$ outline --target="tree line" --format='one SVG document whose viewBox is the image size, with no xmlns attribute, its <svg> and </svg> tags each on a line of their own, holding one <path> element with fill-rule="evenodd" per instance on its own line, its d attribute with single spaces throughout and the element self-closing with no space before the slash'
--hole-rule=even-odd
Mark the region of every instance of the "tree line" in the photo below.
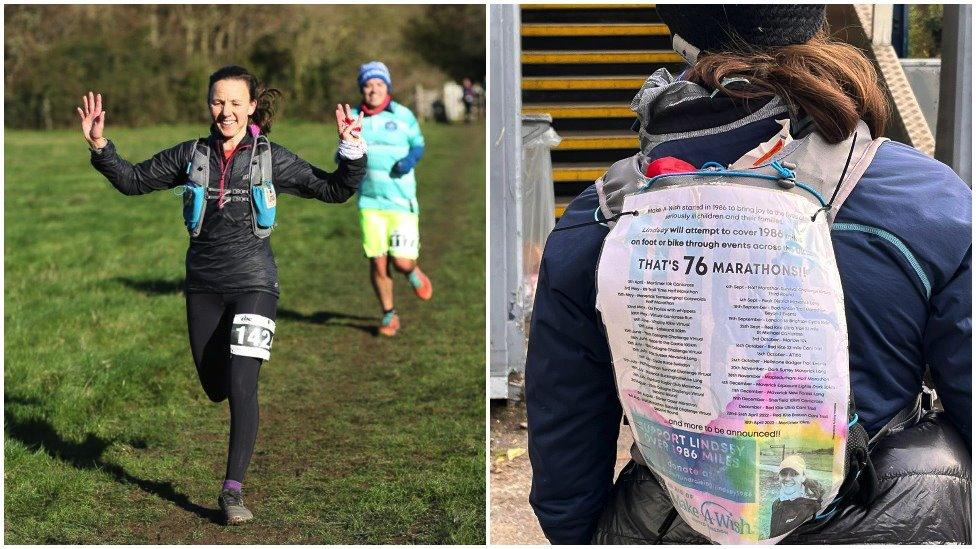
<svg viewBox="0 0 976 549">
<path fill-rule="evenodd" d="M 327 121 L 337 102 L 355 103 L 360 98 L 356 80 L 359 64 L 375 59 L 384 60 L 393 74 L 394 97 L 409 104 L 416 84 L 437 88 L 447 79 L 459 80 L 466 76 L 484 82 L 485 67 L 485 6 L 209 5 L 7 5 L 5 9 L 5 119 L 7 127 L 48 129 L 73 126 L 76 122 L 74 108 L 88 89 L 102 91 L 112 123 L 131 126 L 206 121 L 206 86 L 209 73 L 226 64 L 241 64 L 284 93 L 280 116 Z"/>
</svg>

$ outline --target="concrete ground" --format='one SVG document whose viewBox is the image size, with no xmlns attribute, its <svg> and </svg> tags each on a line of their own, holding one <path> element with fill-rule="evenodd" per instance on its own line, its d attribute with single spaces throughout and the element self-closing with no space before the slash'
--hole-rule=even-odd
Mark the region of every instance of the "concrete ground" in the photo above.
<svg viewBox="0 0 976 549">
<path fill-rule="evenodd" d="M 527 434 L 524 401 L 491 401 L 491 453 L 490 494 L 491 500 L 489 542 L 493 544 L 544 544 L 548 543 L 529 504 L 528 499 L 531 482 L 531 466 L 527 452 Z M 629 451 L 633 440 L 629 427 L 622 426 L 618 444 L 618 455 L 615 474 L 619 472 L 629 460 Z"/>
</svg>

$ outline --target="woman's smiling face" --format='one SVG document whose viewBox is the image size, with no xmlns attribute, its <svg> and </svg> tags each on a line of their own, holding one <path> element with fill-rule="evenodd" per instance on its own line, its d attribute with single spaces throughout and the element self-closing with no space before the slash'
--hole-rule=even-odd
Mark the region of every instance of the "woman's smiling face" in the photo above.
<svg viewBox="0 0 976 549">
<path fill-rule="evenodd" d="M 257 103 L 250 95 L 247 82 L 237 79 L 226 79 L 215 82 L 211 89 L 209 101 L 210 112 L 214 123 L 221 135 L 228 139 L 235 137 L 246 129 L 249 118 L 255 111 Z"/>
<path fill-rule="evenodd" d="M 795 470 L 788 468 L 784 468 L 779 473 L 781 485 L 788 487 L 791 487 L 795 485 L 798 474 Z"/>
<path fill-rule="evenodd" d="M 383 104 L 388 94 L 388 88 L 385 82 L 379 78 L 370 78 L 363 86 L 362 90 L 364 102 L 371 108 L 375 108 Z"/>
</svg>

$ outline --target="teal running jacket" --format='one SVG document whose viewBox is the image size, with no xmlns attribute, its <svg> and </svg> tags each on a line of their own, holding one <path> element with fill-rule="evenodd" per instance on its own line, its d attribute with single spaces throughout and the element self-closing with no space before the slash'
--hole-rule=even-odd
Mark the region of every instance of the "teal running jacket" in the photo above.
<svg viewBox="0 0 976 549">
<path fill-rule="evenodd" d="M 407 162 L 412 167 L 403 175 L 394 170 L 395 163 L 411 155 L 411 149 L 422 149 L 425 143 L 415 116 L 408 108 L 391 100 L 387 108 L 378 114 L 364 117 L 362 136 L 368 146 L 367 163 L 367 175 L 360 185 L 358 205 L 360 209 L 370 209 L 389 210 L 418 213 L 419 207 L 416 197 L 416 181 L 412 164 L 416 162 L 416 157 Z M 353 115 L 358 116 L 360 109 L 356 107 Z"/>
</svg>

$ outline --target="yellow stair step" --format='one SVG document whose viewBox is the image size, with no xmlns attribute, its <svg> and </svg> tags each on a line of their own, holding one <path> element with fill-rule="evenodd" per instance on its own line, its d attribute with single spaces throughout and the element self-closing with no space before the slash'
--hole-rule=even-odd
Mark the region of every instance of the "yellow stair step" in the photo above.
<svg viewBox="0 0 976 549">
<path fill-rule="evenodd" d="M 521 25 L 521 35 L 535 37 L 578 36 L 661 36 L 670 34 L 667 25 L 660 23 L 655 24 L 651 23 L 634 24 L 624 23 L 527 23 Z"/>
<path fill-rule="evenodd" d="M 632 76 L 608 76 L 604 77 L 594 76 L 585 76 L 567 77 L 563 76 L 551 77 L 522 77 L 522 90 L 579 90 L 602 89 L 631 89 L 637 92 L 646 80 L 647 76 L 634 75 Z"/>
<path fill-rule="evenodd" d="M 610 4 L 591 3 L 587 4 L 521 4 L 520 7 L 523 10 L 548 10 L 555 9 L 574 10 L 597 9 L 631 9 L 654 8 L 656 4 Z"/>
<path fill-rule="evenodd" d="M 594 181 L 605 174 L 609 166 L 602 164 L 557 164 L 553 166 L 553 182 L 560 182 Z"/>
<path fill-rule="evenodd" d="M 636 133 L 624 132 L 605 133 L 601 132 L 561 132 L 562 142 L 554 149 L 559 150 L 582 150 L 605 149 L 637 149 L 640 143 Z"/>
<path fill-rule="evenodd" d="M 658 50 L 604 50 L 602 51 L 530 51 L 521 53 L 521 63 L 526 64 L 538 64 L 551 63 L 555 64 L 586 63 L 674 63 L 683 62 L 683 58 L 678 54 L 672 51 Z"/>
<path fill-rule="evenodd" d="M 559 118 L 636 118 L 636 114 L 631 110 L 629 104 L 599 104 L 592 103 L 588 104 L 523 104 L 522 113 L 549 113 L 554 119 Z"/>
</svg>

